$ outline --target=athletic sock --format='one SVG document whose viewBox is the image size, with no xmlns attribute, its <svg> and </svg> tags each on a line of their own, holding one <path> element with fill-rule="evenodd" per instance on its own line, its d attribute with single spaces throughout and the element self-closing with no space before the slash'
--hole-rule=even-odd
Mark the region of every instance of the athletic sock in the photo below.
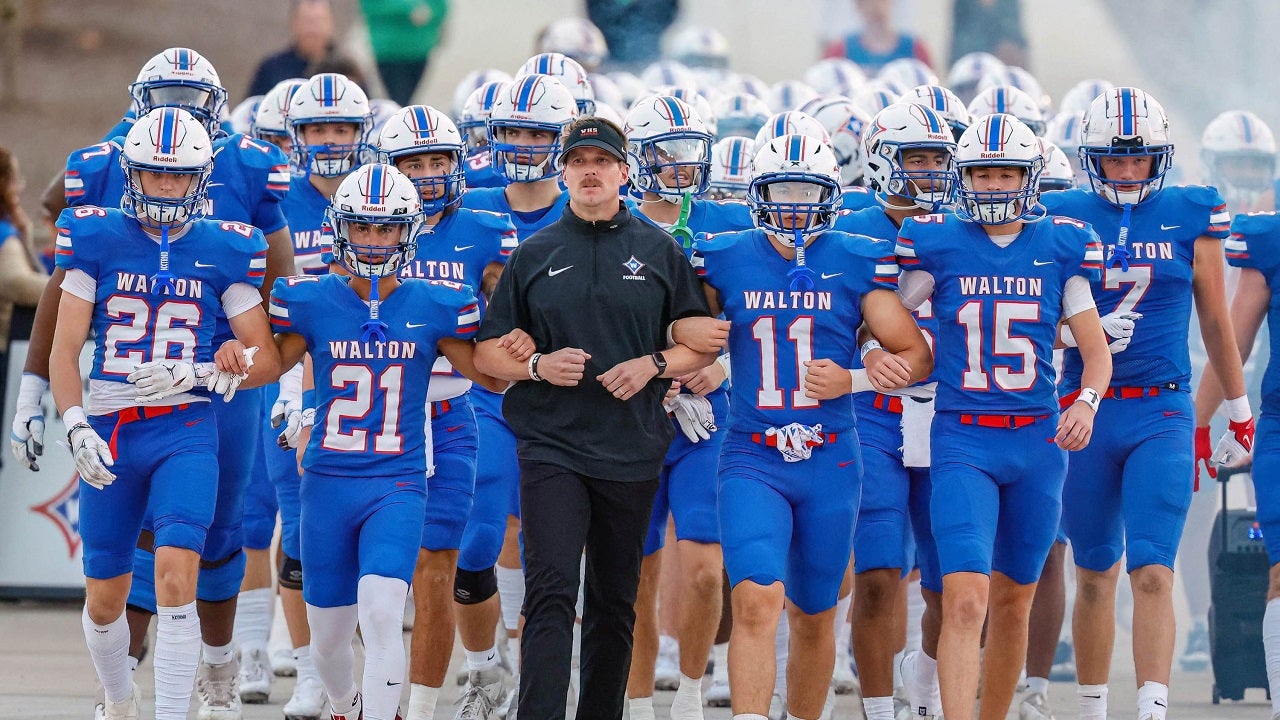
<svg viewBox="0 0 1280 720">
<path fill-rule="evenodd" d="M 497 647 L 495 644 L 492 648 L 483 651 L 475 652 L 468 650 L 465 651 L 467 667 L 469 671 L 477 671 L 486 670 L 497 666 L 500 660 Z"/>
<path fill-rule="evenodd" d="M 136 660 L 129 657 L 130 633 L 124 612 L 116 619 L 105 625 L 98 625 L 91 620 L 86 606 L 82 613 L 82 625 L 92 663 L 104 688 L 106 698 L 109 702 L 120 703 L 129 698 L 132 692 L 132 668 L 136 668 Z"/>
<path fill-rule="evenodd" d="M 864 697 L 862 701 L 866 720 L 894 720 L 894 705 L 892 697 Z"/>
<path fill-rule="evenodd" d="M 1273 715 L 1280 714 L 1280 597 L 1268 602 L 1265 609 L 1263 623 L 1263 639 L 1267 673 L 1269 681 L 1269 687 L 1277 689 L 1272 694 L 1271 702 Z"/>
<path fill-rule="evenodd" d="M 497 565 L 495 571 L 503 623 L 506 630 L 513 631 L 518 630 L 525 590 L 525 582 L 523 570 L 519 568 L 512 569 Z"/>
<path fill-rule="evenodd" d="M 273 618 L 275 594 L 273 588 L 259 588 L 239 593 L 234 621 L 234 640 L 237 645 L 265 648 L 268 644 Z"/>
<path fill-rule="evenodd" d="M 157 628 L 154 658 L 155 690 L 155 720 L 185 720 L 188 714 L 193 686 L 202 646 L 196 603 L 194 601 L 183 606 L 171 607 L 157 606 Z"/>
<path fill-rule="evenodd" d="M 1106 684 L 1097 684 L 1093 685 L 1077 685 L 1077 691 L 1079 706 L 1079 720 L 1106 720 L 1107 714 L 1107 704 L 1108 688 Z"/>
<path fill-rule="evenodd" d="M 441 689 L 415 683 L 411 684 L 408 708 L 408 713 L 404 720 L 434 720 L 435 711 Z"/>
<path fill-rule="evenodd" d="M 1149 715 L 1152 720 L 1166 720 L 1168 705 L 1168 685 L 1149 681 L 1145 681 L 1138 691 L 1137 701 L 1139 718 L 1146 719 Z"/>
<path fill-rule="evenodd" d="M 232 661 L 235 657 L 235 644 L 231 643 L 221 646 L 211 646 L 202 642 L 202 660 L 205 665 L 222 665 Z"/>
<path fill-rule="evenodd" d="M 357 591 L 359 624 L 364 645 L 364 663 L 362 688 L 363 720 L 395 720 L 398 713 L 400 696 L 406 676 L 407 662 L 403 640 L 403 618 L 408 585 L 403 579 L 374 575 L 366 575 L 360 578 Z"/>
<path fill-rule="evenodd" d="M 702 706 L 702 678 L 692 678 L 681 673 L 678 688 L 673 699 L 670 710 L 671 720 L 699 720 L 703 719 Z"/>
<path fill-rule="evenodd" d="M 653 696 L 647 697 L 627 698 L 628 716 L 631 720 L 655 720 L 655 714 L 653 706 Z"/>
<path fill-rule="evenodd" d="M 1050 681 L 1046 678 L 1036 677 L 1028 677 L 1026 683 L 1029 694 L 1041 694 L 1047 696 Z"/>
</svg>

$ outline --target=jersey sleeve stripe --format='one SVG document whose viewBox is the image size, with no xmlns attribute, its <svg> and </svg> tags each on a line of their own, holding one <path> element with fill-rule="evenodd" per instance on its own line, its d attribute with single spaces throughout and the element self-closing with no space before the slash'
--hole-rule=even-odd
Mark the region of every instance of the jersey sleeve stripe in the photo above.
<svg viewBox="0 0 1280 720">
<path fill-rule="evenodd" d="M 478 331 L 480 317 L 479 304 L 473 303 L 460 309 L 458 313 L 457 328 L 460 333 L 473 333 Z"/>
<path fill-rule="evenodd" d="M 269 306 L 269 317 L 273 328 L 286 330 L 291 327 L 289 312 L 285 301 L 273 296 L 270 301 Z"/>
</svg>

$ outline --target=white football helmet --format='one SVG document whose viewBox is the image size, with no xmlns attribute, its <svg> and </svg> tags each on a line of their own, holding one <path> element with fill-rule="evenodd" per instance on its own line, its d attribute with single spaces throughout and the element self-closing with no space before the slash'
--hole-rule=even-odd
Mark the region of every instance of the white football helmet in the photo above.
<svg viewBox="0 0 1280 720">
<path fill-rule="evenodd" d="M 738 136 L 724 137 L 711 146 L 711 156 L 709 197 L 714 200 L 733 199 L 745 199 L 752 175 L 751 170 L 754 141 L 749 138 Z"/>
<path fill-rule="evenodd" d="M 990 53 L 982 52 L 971 52 L 957 59 L 950 68 L 946 85 L 966 104 L 973 98 L 977 91 L 977 85 L 983 76 L 992 73 L 998 73 L 1005 68 L 1004 63 Z"/>
<path fill-rule="evenodd" d="M 823 125 L 810 115 L 799 111 L 780 112 L 769 117 L 757 132 L 755 139 L 756 147 L 760 148 L 773 139 L 782 136 L 792 134 L 803 134 L 814 138 L 824 143 L 830 143 L 830 137 Z"/>
<path fill-rule="evenodd" d="M 846 58 L 827 58 L 817 62 L 806 70 L 803 78 L 804 82 L 819 93 L 830 95 L 841 95 L 850 96 L 858 91 L 867 80 L 863 71 L 856 63 Z"/>
<path fill-rule="evenodd" d="M 827 132 L 841 170 L 841 185 L 846 186 L 857 185 L 865 171 L 862 153 L 861 134 L 872 118 L 846 97 L 829 97 L 809 103 L 807 112 L 820 122 Z"/>
<path fill-rule="evenodd" d="M 1007 66 L 1007 84 L 1017 88 L 1028 94 L 1039 106 L 1043 115 L 1047 118 L 1052 112 L 1052 99 L 1044 90 L 1040 82 L 1029 71 L 1017 66 Z"/>
<path fill-rule="evenodd" d="M 1086 114 L 1089 110 L 1094 99 L 1099 96 L 1114 90 L 1116 86 L 1112 83 L 1104 79 L 1090 79 L 1080 81 L 1071 87 L 1062 97 L 1058 108 L 1060 113 L 1075 113 Z"/>
<path fill-rule="evenodd" d="M 1251 112 L 1234 109 L 1218 115 L 1206 127 L 1202 135 L 1202 163 L 1205 169 L 1207 184 L 1217 187 L 1230 207 L 1237 212 L 1264 209 L 1255 207 L 1261 194 L 1272 187 L 1276 169 L 1277 147 L 1273 133 L 1263 120 Z"/>
<path fill-rule="evenodd" d="M 753 138 L 772 114 L 768 105 L 762 100 L 750 94 L 739 93 L 730 95 L 723 95 L 713 105 L 713 110 L 717 118 L 717 136 L 722 138 L 737 136 Z"/>
<path fill-rule="evenodd" d="M 817 91 L 805 83 L 795 80 L 785 80 L 774 84 L 770 90 L 768 101 L 774 112 L 779 113 L 796 110 L 810 100 L 818 95 Z"/>
<path fill-rule="evenodd" d="M 222 134 L 220 124 L 227 100 L 227 92 L 222 86 L 217 72 L 209 61 L 194 50 L 173 46 L 151 58 L 140 70 L 134 83 L 129 86 L 136 114 L 140 117 L 159 107 L 175 107 L 186 111 L 204 125 L 211 138 Z"/>
<path fill-rule="evenodd" d="M 430 217 L 460 203 L 465 189 L 465 172 L 463 163 L 467 150 L 461 134 L 448 116 L 433 107 L 421 105 L 412 105 L 402 109 L 390 118 L 381 129 L 377 142 L 381 162 L 395 167 L 400 159 L 426 153 L 441 153 L 451 158 L 452 166 L 445 174 L 409 178 L 419 190 L 424 216 Z"/>
<path fill-rule="evenodd" d="M 901 209 L 916 207 L 937 213 L 952 201 L 957 179 L 955 160 L 956 143 L 943 118 L 927 106 L 913 103 L 897 103 L 886 108 L 872 117 L 863 134 L 863 154 L 865 166 L 865 184 L 873 190 L 886 196 L 886 200 L 907 201 L 909 206 L 887 201 L 887 206 Z M 904 154 L 915 150 L 935 151 L 946 155 L 944 169 L 909 170 L 903 163 Z"/>
<path fill-rule="evenodd" d="M 184 109 L 173 107 L 161 107 L 152 110 L 136 120 L 125 137 L 120 162 L 125 175 L 124 192 L 121 207 L 145 226 L 153 228 L 168 227 L 172 229 L 182 226 L 202 212 L 212 165 L 212 142 L 203 124 Z M 141 175 L 143 171 L 185 176 L 189 183 L 183 195 L 173 198 L 150 194 L 144 190 Z"/>
<path fill-rule="evenodd" d="M 655 192 L 660 198 L 672 203 L 680 203 L 685 194 L 702 195 L 709 186 L 711 136 L 695 110 L 682 100 L 671 96 L 656 96 L 639 101 L 628 114 L 623 129 L 628 141 L 629 178 L 632 194 L 642 198 L 645 192 Z M 669 186 L 662 178 L 664 174 L 675 175 Z"/>
<path fill-rule="evenodd" d="M 250 127 L 250 133 L 254 138 L 270 142 L 285 149 L 289 141 L 289 129 L 286 119 L 289 104 L 293 95 L 307 81 L 300 79 L 287 79 L 276 84 L 263 98 L 256 109 Z"/>
<path fill-rule="evenodd" d="M 751 95 L 768 103 L 770 92 L 770 87 L 756 76 L 745 73 L 731 73 L 723 80 L 721 89 L 724 94 L 733 94 L 738 93 Z"/>
<path fill-rule="evenodd" d="M 1046 129 L 1044 139 L 1060 148 L 1067 158 L 1074 172 L 1078 184 L 1085 181 L 1086 177 L 1079 159 L 1079 147 L 1081 142 L 1083 121 L 1084 117 L 1083 113 L 1059 112 L 1046 123 Z"/>
<path fill-rule="evenodd" d="M 374 98 L 370 100 L 370 108 L 373 121 L 373 125 L 371 133 L 371 138 L 376 138 L 381 129 L 391 117 L 401 110 L 403 106 L 393 100 L 386 98 Z"/>
<path fill-rule="evenodd" d="M 691 69 L 727 70 L 730 63 L 730 49 L 728 40 L 722 33 L 710 27 L 688 25 L 671 35 L 668 46 L 667 56 Z"/>
<path fill-rule="evenodd" d="M 1081 163 L 1095 192 L 1108 201 L 1119 206 L 1139 203 L 1161 189 L 1173 159 L 1174 147 L 1170 139 L 1167 116 L 1159 102 L 1143 90 L 1130 87 L 1120 87 L 1095 98 L 1084 120 L 1081 145 L 1079 150 Z M 1152 157 L 1152 165 L 1148 178 L 1138 181 L 1111 180 L 1104 176 L 1102 162 L 1105 157 L 1130 157 L 1134 156 Z"/>
<path fill-rule="evenodd" d="M 873 116 L 885 108 L 895 103 L 903 91 L 896 90 L 884 82 L 877 80 L 873 80 L 864 85 L 862 89 L 850 99 L 865 113 Z"/>
<path fill-rule="evenodd" d="M 791 134 L 770 139 L 758 149 L 752 163 L 752 178 L 747 195 L 756 226 L 764 229 L 785 245 L 794 246 L 802 245 L 811 236 L 833 227 L 841 202 L 839 165 L 829 145 L 807 135 Z"/>
<path fill-rule="evenodd" d="M 595 94 L 584 68 L 573 59 L 560 53 L 542 53 L 527 60 L 516 73 L 517 77 L 536 74 L 554 77 L 573 95 L 580 116 L 594 115 L 595 103 Z"/>
<path fill-rule="evenodd" d="M 466 102 L 476 90 L 490 83 L 497 82 L 508 82 L 513 78 L 504 71 L 490 68 L 473 70 L 464 75 L 455 87 L 452 96 L 451 113 L 453 118 L 460 118 L 465 109 Z"/>
<path fill-rule="evenodd" d="M 495 81 L 483 85 L 475 90 L 468 98 L 456 125 L 461 133 L 469 149 L 473 151 L 488 144 L 487 122 L 497 98 L 501 95 L 510 83 L 502 81 Z"/>
<path fill-rule="evenodd" d="M 1041 151 L 1046 163 L 1039 181 L 1040 193 L 1072 189 L 1076 186 L 1076 179 L 1073 167 L 1064 151 L 1048 140 L 1041 139 Z"/>
<path fill-rule="evenodd" d="M 558 53 L 572 58 L 589 72 L 596 72 L 608 54 L 605 37 L 597 27 L 587 19 L 578 17 L 568 17 L 555 20 L 548 24 L 538 36 L 536 45 L 538 53 Z"/>
<path fill-rule="evenodd" d="M 295 171 L 304 175 L 315 174 L 324 177 L 338 177 L 346 174 L 370 159 L 372 149 L 369 144 L 373 123 L 372 111 L 366 95 L 360 87 L 343 75 L 335 73 L 322 73 L 312 77 L 294 92 L 286 115 L 292 142 L 291 163 Z M 356 126 L 355 142 L 347 144 L 308 145 L 303 138 L 303 128 L 309 124 L 346 123 Z"/>
<path fill-rule="evenodd" d="M 555 77 L 534 74 L 518 78 L 500 92 L 492 108 L 488 123 L 488 140 L 492 155 L 492 165 L 496 173 L 508 182 L 534 182 L 559 175 L 560 134 L 565 125 L 578 116 L 576 98 Z M 554 133 L 549 143 L 536 145 L 510 142 L 506 139 L 507 131 L 512 129 L 543 130 Z"/>
<path fill-rule="evenodd" d="M 940 85 L 920 85 L 909 90 L 899 98 L 897 102 L 911 102 L 928 106 L 941 116 L 950 128 L 954 138 L 958 139 L 963 132 L 972 122 L 969 112 L 956 95 L 948 89 Z"/>
<path fill-rule="evenodd" d="M 595 116 L 609 120 L 619 127 L 623 126 L 625 122 L 624 117 L 612 106 L 597 100 Z"/>
<path fill-rule="evenodd" d="M 956 212 L 964 218 L 985 225 L 1001 225 L 1030 217 L 1038 206 L 1040 176 L 1045 164 L 1039 138 L 1024 124 L 1012 114 L 997 113 L 981 118 L 968 128 L 960 139 L 956 152 L 956 161 L 960 176 Z M 1008 191 L 983 189 L 973 178 L 973 170 L 985 167 L 1016 167 L 1023 170 L 1022 184 L 1018 189 Z"/>
<path fill-rule="evenodd" d="M 1030 95 L 1012 86 L 996 86 L 980 91 L 969 104 L 967 108 L 970 118 L 981 118 L 989 114 L 1003 113 L 1015 116 L 1039 137 L 1045 133 L 1045 121 L 1039 105 Z"/>
<path fill-rule="evenodd" d="M 649 65 L 644 69 L 639 78 L 645 89 L 640 95 L 647 94 L 649 89 L 666 86 L 690 86 L 697 87 L 698 81 L 696 74 L 683 64 L 673 60 L 659 60 Z"/>
<path fill-rule="evenodd" d="M 907 57 L 890 61 L 881 68 L 876 78 L 894 85 L 906 88 L 912 88 L 923 85 L 939 85 L 939 78 L 929 65 L 915 57 Z"/>
<path fill-rule="evenodd" d="M 643 97 L 631 106 L 630 110 L 649 101 L 651 97 L 664 96 L 674 97 L 682 101 L 691 107 L 702 121 L 706 131 L 714 137 L 717 133 L 717 123 L 716 116 L 710 101 L 694 87 L 690 86 L 683 87 L 675 86 L 657 88 L 650 96 Z"/>
<path fill-rule="evenodd" d="M 333 232 L 333 255 L 355 276 L 372 279 L 394 275 L 415 256 L 423 217 L 418 190 L 410 180 L 392 165 L 371 163 L 357 169 L 346 177 L 335 192 L 326 213 L 326 223 Z M 357 243 L 351 237 L 351 224 L 392 225 L 400 231 L 394 245 L 376 245 Z"/>
<path fill-rule="evenodd" d="M 253 117 L 259 104 L 265 96 L 257 95 L 245 99 L 235 106 L 230 113 L 228 122 L 230 123 L 232 132 L 236 133 L 249 134 Z"/>
</svg>

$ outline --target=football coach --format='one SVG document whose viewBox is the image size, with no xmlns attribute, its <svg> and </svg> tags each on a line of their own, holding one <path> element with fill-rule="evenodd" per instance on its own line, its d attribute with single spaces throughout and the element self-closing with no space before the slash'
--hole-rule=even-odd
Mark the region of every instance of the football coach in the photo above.
<svg viewBox="0 0 1280 720">
<path fill-rule="evenodd" d="M 517 438 L 526 584 L 518 713 L 521 720 L 553 720 L 565 717 L 580 562 L 585 547 L 586 565 L 578 718 L 596 720 L 621 719 L 631 654 L 634 611 L 644 540 L 663 460 L 675 432 L 662 403 L 673 379 L 709 365 L 727 339 L 729 323 L 712 319 L 695 271 L 670 235 L 632 215 L 617 193 L 628 177 L 626 140 L 620 127 L 600 117 L 583 117 L 564 128 L 558 163 L 570 198 L 561 218 L 523 241 L 513 253 L 496 288 L 479 333 L 475 361 L 480 370 L 514 382 L 505 395 L 502 412 Z M 672 324 L 682 322 L 681 337 L 697 337 L 698 348 L 670 343 Z"/>
</svg>

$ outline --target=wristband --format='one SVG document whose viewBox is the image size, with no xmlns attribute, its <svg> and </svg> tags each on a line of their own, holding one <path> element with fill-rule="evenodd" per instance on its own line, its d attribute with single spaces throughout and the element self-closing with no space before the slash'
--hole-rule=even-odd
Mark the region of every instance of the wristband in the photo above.
<svg viewBox="0 0 1280 720">
<path fill-rule="evenodd" d="M 1079 392 L 1075 402 L 1082 402 L 1089 406 L 1095 413 L 1098 411 L 1101 398 L 1100 394 L 1094 388 L 1084 387 Z"/>
<path fill-rule="evenodd" d="M 721 367 L 725 375 L 725 378 L 731 382 L 732 376 L 730 356 L 727 352 L 718 356 L 717 357 L 715 362 Z"/>
<path fill-rule="evenodd" d="M 68 429 L 68 439 L 73 430 L 80 426 L 84 426 L 89 427 L 87 415 L 81 406 L 72 406 L 63 411 L 63 421 Z"/>
<path fill-rule="evenodd" d="M 875 390 L 870 381 L 867 372 L 865 368 L 854 369 L 849 370 L 852 386 L 851 393 L 866 392 L 874 392 Z"/>
<path fill-rule="evenodd" d="M 871 351 L 883 348 L 880 342 L 873 338 L 862 345 L 860 349 L 860 359 L 865 362 L 865 358 Z"/>
<path fill-rule="evenodd" d="M 530 378 L 535 381 L 543 381 L 543 378 L 538 374 L 537 367 L 539 361 L 542 356 L 542 353 L 535 353 L 530 359 L 528 363 L 528 373 Z"/>
<path fill-rule="evenodd" d="M 1246 394 L 1236 398 L 1226 400 L 1225 404 L 1229 420 L 1236 423 L 1248 421 L 1252 416 L 1249 400 Z"/>
</svg>

